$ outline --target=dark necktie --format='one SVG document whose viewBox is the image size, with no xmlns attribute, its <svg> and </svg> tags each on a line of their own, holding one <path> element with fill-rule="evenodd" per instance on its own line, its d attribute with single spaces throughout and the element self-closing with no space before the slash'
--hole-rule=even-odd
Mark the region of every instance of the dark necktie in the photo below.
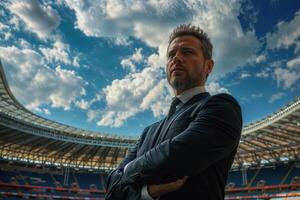
<svg viewBox="0 0 300 200">
<path fill-rule="evenodd" d="M 172 100 L 172 102 L 167 116 L 157 137 L 155 145 L 156 144 L 158 144 L 163 141 L 166 135 L 165 132 L 165 130 L 168 125 L 169 121 L 172 116 L 176 111 L 176 106 L 182 102 L 176 97 L 175 96 Z"/>
<path fill-rule="evenodd" d="M 176 97 L 174 97 L 171 104 L 168 115 L 167 114 L 167 119 L 168 119 L 174 114 L 176 110 L 176 106 L 181 103 L 180 99 Z"/>
</svg>

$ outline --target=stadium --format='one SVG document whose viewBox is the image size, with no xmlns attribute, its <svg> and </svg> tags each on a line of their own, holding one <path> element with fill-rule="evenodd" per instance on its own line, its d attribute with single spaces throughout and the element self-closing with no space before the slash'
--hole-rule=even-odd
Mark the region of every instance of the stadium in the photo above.
<svg viewBox="0 0 300 200">
<path fill-rule="evenodd" d="M 43 118 L 29 111 L 18 102 L 11 92 L 5 76 L 2 64 L 0 63 L 0 162 L 0 199 L 104 199 L 105 193 L 105 180 L 109 171 L 115 168 L 125 156 L 128 150 L 133 147 L 138 138 L 128 137 L 123 137 L 80 129 Z M 226 199 L 300 199 L 300 96 L 276 112 L 244 127 L 238 151 L 228 179 L 226 190 Z"/>
</svg>

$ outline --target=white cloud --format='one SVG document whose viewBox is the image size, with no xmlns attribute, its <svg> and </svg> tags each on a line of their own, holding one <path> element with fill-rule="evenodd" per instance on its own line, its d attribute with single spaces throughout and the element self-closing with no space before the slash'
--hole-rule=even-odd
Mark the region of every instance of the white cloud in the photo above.
<svg viewBox="0 0 300 200">
<path fill-rule="evenodd" d="M 263 70 L 255 74 L 256 77 L 262 78 L 266 78 L 270 76 L 269 72 L 267 70 Z"/>
<path fill-rule="evenodd" d="M 9 21 L 10 27 L 11 28 L 14 30 L 20 30 L 21 25 L 21 21 L 18 17 L 14 16 L 13 15 Z"/>
<path fill-rule="evenodd" d="M 299 70 L 300 66 L 300 58 L 297 58 L 293 59 L 287 62 L 287 67 L 291 69 L 294 69 L 292 68 L 297 69 L 298 68 Z"/>
<path fill-rule="evenodd" d="M 211 38 L 214 45 L 214 54 L 215 64 L 214 71 L 211 78 L 218 77 L 216 78 L 223 76 L 229 72 L 234 71 L 237 67 L 245 65 L 247 61 L 259 47 L 259 42 L 257 39 L 253 30 L 251 31 L 244 32 L 242 28 L 238 19 L 238 15 L 240 14 L 240 6 L 239 2 L 233 1 L 208 1 L 202 2 L 198 1 L 201 6 L 196 11 L 196 13 L 193 18 L 193 23 L 202 26 Z"/>
<path fill-rule="evenodd" d="M 19 40 L 18 38 L 18 43 L 22 50 L 23 49 L 27 49 L 31 48 L 31 44 L 27 41 L 21 38 Z"/>
<path fill-rule="evenodd" d="M 244 72 L 240 75 L 240 79 L 245 79 L 251 76 L 248 72 Z"/>
<path fill-rule="evenodd" d="M 9 7 L 10 11 L 21 19 L 27 26 L 27 30 L 36 33 L 40 38 L 44 38 L 48 37 L 53 30 L 57 28 L 60 23 L 60 18 L 56 10 L 54 10 L 51 6 L 47 5 L 43 5 L 37 0 L 24 0 L 20 1 L 18 0 L 14 0 L 10 3 Z"/>
<path fill-rule="evenodd" d="M 75 11 L 77 28 L 88 36 L 125 38 L 132 36 L 142 40 L 151 47 L 158 48 L 159 57 L 165 56 L 166 45 L 170 31 L 179 24 L 191 22 L 203 28 L 211 38 L 214 44 L 215 58 L 216 63 L 214 77 L 222 76 L 229 72 L 234 71 L 236 67 L 244 65 L 246 60 L 252 55 L 259 45 L 259 43 L 253 31 L 244 32 L 238 19 L 240 8 L 240 3 L 236 1 L 211 1 L 207 0 L 203 1 L 173 1 L 169 0 L 163 1 L 154 0 L 150 1 L 136 1 L 133 5 L 131 1 L 115 0 L 89 0 L 82 2 L 71 0 L 65 0 L 67 6 L 71 9 Z"/>
<path fill-rule="evenodd" d="M 71 60 L 70 55 L 70 46 L 59 39 L 57 39 L 53 44 L 52 48 L 47 48 L 43 47 L 39 48 L 39 49 L 45 57 L 46 60 L 50 63 L 54 62 L 58 63 L 62 63 L 73 66 L 78 67 L 80 66 L 79 62 L 80 60 L 79 55 L 75 56 L 74 56 L 73 60 Z"/>
<path fill-rule="evenodd" d="M 215 82 L 211 82 L 206 86 L 206 90 L 210 93 L 213 94 L 224 93 L 229 93 L 227 94 L 231 93 L 225 88 L 220 86 L 220 84 Z"/>
<path fill-rule="evenodd" d="M 136 70 L 136 64 L 140 63 L 143 59 L 143 55 L 141 54 L 142 48 L 137 48 L 139 49 L 135 49 L 135 53 L 127 58 L 121 60 L 121 65 L 124 69 L 129 68 L 130 72 L 135 72 Z"/>
<path fill-rule="evenodd" d="M 94 120 L 98 119 L 102 112 L 101 110 L 88 110 L 87 115 L 88 118 L 87 121 L 90 122 Z"/>
<path fill-rule="evenodd" d="M 4 40 L 9 40 L 12 36 L 12 34 L 9 26 L 0 22 L 0 36 L 1 36 L 0 38 Z"/>
<path fill-rule="evenodd" d="M 257 54 L 253 55 L 249 58 L 247 59 L 247 63 L 251 64 L 251 65 L 255 64 L 259 64 L 266 61 L 267 59 L 266 55 L 265 54 L 255 55 Z"/>
<path fill-rule="evenodd" d="M 299 71 L 288 69 L 280 68 L 276 68 L 274 72 L 275 80 L 276 78 L 277 84 L 278 86 L 282 85 L 284 89 L 285 88 L 290 88 L 293 84 L 297 83 L 297 82 L 300 78 L 300 71 L 298 70 Z"/>
<path fill-rule="evenodd" d="M 273 102 L 278 100 L 282 98 L 284 95 L 284 93 L 283 92 L 279 92 L 274 94 L 270 97 L 269 102 L 269 103 L 273 103 Z"/>
<path fill-rule="evenodd" d="M 48 109 L 43 109 L 44 113 L 48 115 L 52 114 L 51 113 Z"/>
<path fill-rule="evenodd" d="M 47 115 L 50 115 L 51 113 L 48 109 L 44 108 L 35 107 L 31 109 L 33 110 L 32 111 L 43 113 Z"/>
<path fill-rule="evenodd" d="M 53 45 L 53 48 L 39 48 L 40 50 L 43 54 L 48 62 L 61 62 L 66 64 L 70 64 L 71 62 L 69 57 L 69 53 L 70 49 L 69 50 L 69 45 L 62 42 L 58 40 L 59 41 L 55 41 Z"/>
<path fill-rule="evenodd" d="M 75 56 L 74 57 L 72 62 L 72 66 L 79 67 L 80 67 L 80 62 L 79 64 L 80 60 L 80 56 L 78 55 L 77 55 Z"/>
<path fill-rule="evenodd" d="M 122 111 L 124 112 L 116 111 L 109 111 L 107 112 L 103 115 L 102 116 L 101 120 L 97 122 L 97 125 L 100 126 L 104 126 L 119 127 L 123 124 L 125 120 L 137 113 L 137 110 L 139 110 L 134 108 L 129 111 Z"/>
<path fill-rule="evenodd" d="M 59 65 L 53 70 L 43 63 L 42 56 L 35 51 L 28 49 L 20 49 L 14 46 L 9 47 L 0 47 L 0 56 L 2 59 L 11 88 L 14 94 L 28 109 L 38 111 L 44 105 L 50 105 L 53 107 L 62 108 L 66 110 L 70 109 L 73 103 L 81 96 L 85 95 L 84 85 L 86 84 L 84 80 L 73 71 L 62 69 Z M 43 110 L 46 114 L 47 111 Z"/>
<path fill-rule="evenodd" d="M 207 87 L 211 93 L 228 92 L 227 88 L 223 88 L 215 81 L 219 78 L 245 64 L 259 46 L 259 43 L 253 30 L 245 32 L 241 26 L 238 17 L 240 13 L 240 3 L 237 1 L 212 1 L 208 0 L 200 1 L 177 1 L 167 0 L 135 1 L 133 5 L 131 1 L 117 0 L 89 0 L 83 1 L 65 0 L 65 4 L 75 12 L 76 20 L 76 27 L 88 36 L 120 38 L 128 38 L 132 36 L 141 40 L 149 46 L 157 49 L 157 52 L 147 57 L 143 57 L 144 68 L 138 72 L 136 70 L 136 64 L 132 58 L 126 58 L 121 61 L 121 65 L 126 68 L 130 69 L 129 74 L 122 79 L 114 81 L 104 89 L 105 99 L 107 106 L 101 114 L 100 119 L 97 124 L 101 126 L 111 126 L 116 127 L 122 125 L 126 119 L 135 115 L 139 112 L 150 110 L 154 116 L 159 116 L 165 114 L 168 103 L 167 99 L 171 99 L 171 93 L 169 88 L 163 80 L 162 71 L 165 68 L 167 43 L 170 31 L 178 25 L 184 23 L 192 23 L 203 28 L 209 35 L 214 45 L 214 58 L 216 64 L 211 78 L 213 82 L 209 83 Z M 157 94 L 163 94 L 161 97 Z"/>
<path fill-rule="evenodd" d="M 272 33 L 268 33 L 266 37 L 267 39 L 267 48 L 270 49 L 277 49 L 284 48 L 286 49 L 292 46 L 295 46 L 295 53 L 299 52 L 300 48 L 300 43 L 299 39 L 300 35 L 300 11 L 298 11 L 295 15 L 294 19 L 289 22 L 286 22 L 282 21 L 277 24 L 276 27 L 275 31 Z"/>
<path fill-rule="evenodd" d="M 117 37 L 126 38 L 129 36 L 134 36 L 147 42 L 148 45 L 157 47 L 166 38 L 159 35 L 162 33 L 167 34 L 170 27 L 179 22 L 187 21 L 187 19 L 191 19 L 191 13 L 186 11 L 188 8 L 185 2 L 174 2 L 170 0 L 162 1 L 135 1 L 133 4 L 131 1 L 115 0 L 89 0 L 81 2 L 70 0 L 65 0 L 66 4 L 75 11 L 77 20 L 76 23 L 77 28 L 78 28 L 88 36 L 109 37 Z"/>
<path fill-rule="evenodd" d="M 277 68 L 284 66 L 285 60 L 278 60 L 273 62 L 269 65 L 272 67 Z"/>
<path fill-rule="evenodd" d="M 129 40 L 129 39 L 121 37 L 115 37 L 113 41 L 115 45 L 120 46 L 129 46 L 133 43 L 130 41 Z"/>
<path fill-rule="evenodd" d="M 171 99 L 173 95 L 170 87 L 168 87 L 168 83 L 167 83 L 166 79 L 163 79 L 158 82 L 156 86 L 153 87 L 143 99 L 140 106 L 143 110 L 150 109 L 155 117 L 158 117 L 167 114 L 170 104 Z"/>
<path fill-rule="evenodd" d="M 75 105 L 81 109 L 86 110 L 90 107 L 90 102 L 86 101 L 82 99 L 78 101 L 75 101 Z"/>
<path fill-rule="evenodd" d="M 258 64 L 262 62 L 266 61 L 266 56 L 264 55 L 258 55 L 260 56 L 256 57 L 255 62 Z"/>
<path fill-rule="evenodd" d="M 143 71 L 132 73 L 128 75 L 122 79 L 118 80 L 114 80 L 111 85 L 106 86 L 103 91 L 106 98 L 105 100 L 108 107 L 103 111 L 101 118 L 97 124 L 100 126 L 107 126 L 118 127 L 122 125 L 126 119 L 133 116 L 139 112 L 146 110 L 151 110 L 155 116 L 160 116 L 166 114 L 166 107 L 162 105 L 168 104 L 170 99 L 171 99 L 170 90 L 166 84 L 166 81 L 162 79 L 160 71 L 151 67 L 147 67 L 142 70 Z"/>
<path fill-rule="evenodd" d="M 123 79 L 119 80 L 114 80 L 111 85 L 107 86 L 104 90 L 105 99 L 107 106 L 107 108 L 101 112 L 92 111 L 88 113 L 88 117 L 90 120 L 98 118 L 100 114 L 100 119 L 96 125 L 103 126 L 119 127 L 129 118 L 140 112 L 147 110 L 151 111 L 154 117 L 160 117 L 166 115 L 168 111 L 173 93 L 166 80 L 162 76 L 157 69 L 150 67 L 146 67 L 140 72 L 131 73 Z M 229 91 L 215 82 L 210 82 L 206 87 L 207 91 L 212 94 L 223 93 L 229 93 Z"/>
</svg>

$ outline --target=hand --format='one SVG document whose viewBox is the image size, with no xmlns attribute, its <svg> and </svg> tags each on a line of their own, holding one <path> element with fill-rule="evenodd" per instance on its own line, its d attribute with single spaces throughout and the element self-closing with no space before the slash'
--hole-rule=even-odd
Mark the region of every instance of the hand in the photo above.
<svg viewBox="0 0 300 200">
<path fill-rule="evenodd" d="M 149 195 L 153 198 L 155 198 L 167 193 L 175 191 L 181 188 L 185 183 L 188 178 L 188 176 L 186 176 L 181 179 L 176 180 L 176 181 L 164 184 L 152 184 L 147 186 L 148 191 Z"/>
</svg>

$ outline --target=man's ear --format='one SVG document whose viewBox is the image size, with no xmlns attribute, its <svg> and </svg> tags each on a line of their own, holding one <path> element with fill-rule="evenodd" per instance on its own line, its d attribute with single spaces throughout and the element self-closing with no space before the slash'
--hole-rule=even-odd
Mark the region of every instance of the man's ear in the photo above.
<svg viewBox="0 0 300 200">
<path fill-rule="evenodd" d="M 206 77 L 208 77 L 208 76 L 211 72 L 214 66 L 214 61 L 211 59 L 207 59 L 205 62 L 205 69 Z"/>
</svg>

